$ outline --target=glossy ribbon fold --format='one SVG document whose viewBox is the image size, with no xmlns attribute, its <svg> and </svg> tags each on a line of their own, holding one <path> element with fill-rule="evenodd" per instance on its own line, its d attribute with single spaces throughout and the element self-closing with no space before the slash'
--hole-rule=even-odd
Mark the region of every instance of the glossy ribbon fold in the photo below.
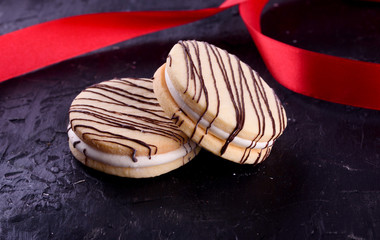
<svg viewBox="0 0 380 240">
<path fill-rule="evenodd" d="M 380 64 L 346 59 L 301 49 L 278 41 L 262 34 L 260 27 L 260 18 L 262 10 L 268 0 L 227 0 L 218 7 L 197 10 L 181 11 L 154 11 L 132 12 L 118 12 L 89 14 L 59 19 L 32 26 L 0 36 L 0 82 L 13 78 L 67 59 L 136 37 L 146 34 L 181 25 L 209 17 L 235 5 L 239 5 L 240 14 L 247 27 L 269 70 L 276 80 L 286 87 L 298 93 L 328 101 L 360 107 L 380 110 Z"/>
</svg>

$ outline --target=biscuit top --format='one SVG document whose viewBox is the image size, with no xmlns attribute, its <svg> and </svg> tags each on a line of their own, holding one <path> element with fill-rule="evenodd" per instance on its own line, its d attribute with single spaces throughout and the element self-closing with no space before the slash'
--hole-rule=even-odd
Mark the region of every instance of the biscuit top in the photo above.
<svg viewBox="0 0 380 240">
<path fill-rule="evenodd" d="M 103 82 L 89 87 L 81 92 L 74 100 L 70 108 L 69 117 L 71 126 L 69 130 L 73 130 L 80 140 L 92 147 L 106 153 L 121 155 L 129 155 L 134 162 L 137 162 L 137 157 L 164 154 L 182 147 L 190 141 L 177 127 L 171 120 L 167 118 L 155 98 L 151 79 L 139 79 L 123 78 Z"/>
<path fill-rule="evenodd" d="M 166 81 L 171 83 L 168 87 L 173 88 L 189 110 L 180 109 L 185 112 L 191 117 L 198 116 L 194 121 L 196 125 L 194 131 L 199 125 L 207 131 L 212 131 L 212 127 L 220 129 L 228 134 L 225 139 L 225 144 L 221 151 L 222 155 L 229 143 L 238 138 L 251 142 L 249 148 L 254 148 L 258 143 L 269 145 L 279 137 L 286 127 L 286 114 L 282 105 L 272 89 L 265 83 L 261 77 L 246 64 L 242 62 L 234 55 L 230 54 L 226 51 L 205 42 L 193 41 L 180 41 L 173 47 L 168 56 L 166 64 Z M 190 110 L 196 113 L 191 115 Z M 201 123 L 206 121 L 208 124 Z"/>
</svg>

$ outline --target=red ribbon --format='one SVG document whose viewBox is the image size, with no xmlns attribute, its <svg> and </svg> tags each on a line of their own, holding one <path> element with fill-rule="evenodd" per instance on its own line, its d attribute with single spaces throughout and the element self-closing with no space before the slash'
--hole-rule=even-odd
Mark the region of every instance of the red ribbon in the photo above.
<svg viewBox="0 0 380 240">
<path fill-rule="evenodd" d="M 260 18 L 262 10 L 268 0 L 227 0 L 218 7 L 198 10 L 182 11 L 155 11 L 133 12 L 121 12 L 90 14 L 59 19 L 39 24 L 6 34 L 0 37 L 0 82 L 94 50 L 98 49 L 142 35 L 188 23 L 208 17 L 235 5 L 239 5 L 240 14 L 247 27 L 269 70 L 276 80 L 286 87 L 298 93 L 332 102 L 367 108 L 380 110 L 380 64 L 346 59 L 301 49 L 278 41 L 262 34 L 260 28 Z"/>
</svg>

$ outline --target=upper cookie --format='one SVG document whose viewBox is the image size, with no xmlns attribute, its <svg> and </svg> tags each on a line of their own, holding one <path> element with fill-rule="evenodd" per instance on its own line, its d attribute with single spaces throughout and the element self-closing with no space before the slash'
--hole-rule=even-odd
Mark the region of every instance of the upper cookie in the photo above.
<svg viewBox="0 0 380 240">
<path fill-rule="evenodd" d="M 271 146 L 284 130 L 286 126 L 286 114 L 282 105 L 272 89 L 265 83 L 261 77 L 246 64 L 242 62 L 235 56 L 226 51 L 205 42 L 193 41 L 179 41 L 171 50 L 168 56 L 165 68 L 165 83 L 173 100 L 179 107 L 180 111 L 194 122 L 194 127 L 188 137 L 193 137 L 198 128 L 203 129 L 204 135 L 212 134 L 224 142 L 220 150 L 220 156 L 224 154 L 230 144 L 245 149 L 263 149 Z M 202 146 L 202 136 L 197 142 Z M 168 114 L 176 114 L 174 111 Z M 168 108 L 163 107 L 166 111 Z"/>
<path fill-rule="evenodd" d="M 164 113 L 153 92 L 152 79 L 141 79 L 123 78 L 103 82 L 89 87 L 81 92 L 74 100 L 70 108 L 69 115 L 70 125 L 69 134 L 72 146 L 77 149 L 76 144 L 83 145 L 81 150 L 85 156 L 90 155 L 89 150 L 92 151 L 90 158 L 117 167 L 144 167 L 158 165 L 184 157 L 196 147 L 188 138 Z"/>
</svg>

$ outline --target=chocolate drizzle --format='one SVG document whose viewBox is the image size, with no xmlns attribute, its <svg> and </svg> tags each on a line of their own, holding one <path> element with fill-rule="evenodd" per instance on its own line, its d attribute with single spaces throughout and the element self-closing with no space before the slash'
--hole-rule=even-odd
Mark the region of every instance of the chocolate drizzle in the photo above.
<svg viewBox="0 0 380 240">
<path fill-rule="evenodd" d="M 75 149 L 77 147 L 75 146 L 81 142 L 79 141 L 74 141 L 76 142 L 72 142 L 74 143 L 72 144 Z"/>
<path fill-rule="evenodd" d="M 235 56 L 225 51 L 205 42 L 193 41 L 179 41 L 178 44 L 182 47 L 187 73 L 186 85 L 184 93 L 187 93 L 191 88 L 193 92 L 191 98 L 198 103 L 203 96 L 206 107 L 197 120 L 190 138 L 193 138 L 202 118 L 204 118 L 210 107 L 210 102 L 216 102 L 216 111 L 208 126 L 204 126 L 206 135 L 211 126 L 219 116 L 221 107 L 221 98 L 228 98 L 233 107 L 233 113 L 235 120 L 235 125 L 226 140 L 220 151 L 221 156 L 225 153 L 229 145 L 238 135 L 242 130 L 247 120 L 257 122 L 258 135 L 252 136 L 252 143 L 246 148 L 240 161 L 242 164 L 248 160 L 251 151 L 264 135 L 266 136 L 270 135 L 268 142 L 276 140 L 282 133 L 286 125 L 286 119 L 284 110 L 280 102 L 274 93 L 268 91 L 259 75 L 250 68 L 244 64 Z M 206 77 L 203 74 L 205 67 L 209 68 L 211 73 L 211 78 L 207 79 L 214 83 L 205 85 Z M 262 154 L 264 154 L 264 159 L 269 154 L 271 147 L 266 148 L 261 150 L 256 161 L 260 160 Z M 254 114 L 247 117 L 246 113 L 249 107 Z M 221 95 L 220 90 L 221 87 L 226 89 L 227 94 Z M 271 103 L 273 100 L 272 94 L 274 97 L 275 108 Z M 198 140 L 198 144 L 202 141 L 203 137 Z M 170 66 L 173 61 L 170 56 Z M 210 95 L 211 91 L 217 93 Z M 270 128 L 265 124 L 270 124 Z M 218 76 L 222 76 L 217 79 L 217 72 Z M 215 89 L 207 89 L 211 87 Z"/>
<path fill-rule="evenodd" d="M 69 111 L 71 128 L 75 131 L 79 130 L 81 134 L 77 134 L 82 140 L 93 145 L 104 144 L 117 146 L 122 149 L 130 149 L 132 161 L 137 162 L 136 155 L 141 148 L 147 149 L 149 157 L 157 153 L 159 147 L 139 138 L 140 133 L 155 135 L 174 140 L 180 146 L 185 143 L 187 139 L 173 122 L 165 116 L 154 95 L 152 83 L 152 79 L 116 79 L 91 86 L 82 92 L 87 96 L 79 95 L 73 102 Z M 124 130 L 128 130 L 126 135 Z M 73 143 L 74 148 L 77 143 Z M 118 110 L 110 110 L 114 108 Z"/>
<path fill-rule="evenodd" d="M 168 57 L 169 67 L 171 67 L 172 62 L 172 58 L 169 54 Z"/>
</svg>

